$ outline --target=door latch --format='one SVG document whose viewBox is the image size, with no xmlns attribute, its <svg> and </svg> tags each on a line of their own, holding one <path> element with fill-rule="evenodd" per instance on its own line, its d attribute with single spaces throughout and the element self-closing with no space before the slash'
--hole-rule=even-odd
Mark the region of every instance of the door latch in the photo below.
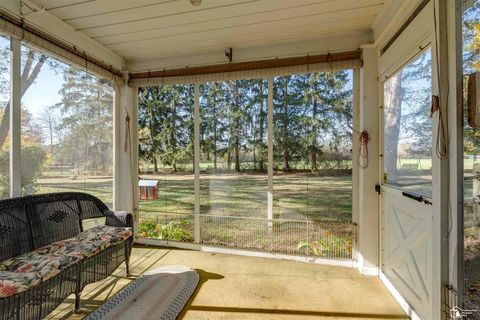
<svg viewBox="0 0 480 320">
<path fill-rule="evenodd" d="M 376 184 L 375 186 L 375 190 L 380 196 L 381 192 L 381 186 L 378 184 Z"/>
</svg>

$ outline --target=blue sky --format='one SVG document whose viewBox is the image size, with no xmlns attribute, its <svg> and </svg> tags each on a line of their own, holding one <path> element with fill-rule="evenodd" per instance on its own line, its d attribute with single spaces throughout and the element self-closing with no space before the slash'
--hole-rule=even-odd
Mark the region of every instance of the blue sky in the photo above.
<svg viewBox="0 0 480 320">
<path fill-rule="evenodd" d="M 46 63 L 42 69 L 35 82 L 26 92 L 22 99 L 22 103 L 26 109 L 30 111 L 34 116 L 38 116 L 44 108 L 61 101 L 61 97 L 58 93 L 61 88 L 63 80 L 61 74 L 56 74 Z"/>
</svg>

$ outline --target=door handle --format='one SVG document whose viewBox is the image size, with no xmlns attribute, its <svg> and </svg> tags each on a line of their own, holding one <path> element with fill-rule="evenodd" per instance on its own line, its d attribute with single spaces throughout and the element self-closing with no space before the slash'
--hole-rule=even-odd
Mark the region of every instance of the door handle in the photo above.
<svg viewBox="0 0 480 320">
<path fill-rule="evenodd" d="M 420 195 L 412 193 L 406 192 L 402 192 L 402 195 L 406 197 L 414 200 L 420 202 L 422 202 L 428 205 L 432 205 L 432 202 Z"/>
</svg>

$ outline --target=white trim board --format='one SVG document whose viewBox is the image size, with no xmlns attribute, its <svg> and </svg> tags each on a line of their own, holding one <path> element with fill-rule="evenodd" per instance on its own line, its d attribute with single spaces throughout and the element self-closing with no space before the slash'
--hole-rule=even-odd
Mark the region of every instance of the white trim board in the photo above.
<svg viewBox="0 0 480 320">
<path fill-rule="evenodd" d="M 174 248 L 216 253 L 229 254 L 252 257 L 267 258 L 281 260 L 285 260 L 308 263 L 354 268 L 356 264 L 352 259 L 341 260 L 320 258 L 313 258 L 280 254 L 245 250 L 225 248 L 192 243 L 179 242 L 173 241 L 154 239 L 143 238 L 137 237 L 134 243 L 138 244 Z"/>
<path fill-rule="evenodd" d="M 422 320 L 422 319 L 415 311 L 409 302 L 405 299 L 401 293 L 390 280 L 383 272 L 381 272 L 379 277 L 383 284 L 387 289 L 405 313 L 413 320 Z"/>
</svg>

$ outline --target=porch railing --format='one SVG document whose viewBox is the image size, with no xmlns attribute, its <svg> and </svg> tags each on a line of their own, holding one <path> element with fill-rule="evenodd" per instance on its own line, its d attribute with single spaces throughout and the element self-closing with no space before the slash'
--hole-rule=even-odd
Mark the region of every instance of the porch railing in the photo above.
<svg viewBox="0 0 480 320">
<path fill-rule="evenodd" d="M 200 236 L 199 243 L 211 246 L 290 255 L 334 259 L 352 259 L 352 254 L 356 239 L 356 225 L 348 222 L 319 220 L 268 219 L 263 218 L 200 214 Z M 162 213 L 149 220 L 141 220 L 141 225 L 148 223 L 151 229 L 170 228 L 169 232 L 155 232 L 149 233 L 140 228 L 140 236 L 172 241 L 194 242 L 194 215 Z M 184 237 L 177 237 L 185 232 Z"/>
</svg>

